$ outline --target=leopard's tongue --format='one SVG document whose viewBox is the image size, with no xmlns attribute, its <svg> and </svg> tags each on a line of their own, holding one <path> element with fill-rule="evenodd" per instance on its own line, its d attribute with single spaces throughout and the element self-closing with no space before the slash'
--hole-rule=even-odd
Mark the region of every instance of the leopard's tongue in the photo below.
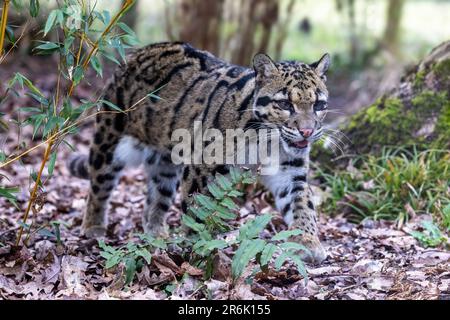
<svg viewBox="0 0 450 320">
<path fill-rule="evenodd" d="M 299 148 L 303 148 L 307 146 L 308 145 L 308 141 L 306 140 L 302 140 L 304 141 L 295 142 L 294 145 Z"/>
</svg>

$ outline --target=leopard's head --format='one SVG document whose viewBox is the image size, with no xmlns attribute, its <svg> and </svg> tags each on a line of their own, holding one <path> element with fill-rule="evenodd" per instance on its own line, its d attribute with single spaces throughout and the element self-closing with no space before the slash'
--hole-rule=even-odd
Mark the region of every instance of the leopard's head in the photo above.
<svg viewBox="0 0 450 320">
<path fill-rule="evenodd" d="M 322 124 L 327 111 L 328 92 L 325 84 L 326 78 L 325 74 L 330 64 L 330 56 L 326 54 L 318 61 L 309 65 L 304 63 L 291 61 L 275 63 L 270 57 L 264 54 L 257 54 L 252 61 L 256 74 L 255 95 L 253 111 L 257 120 L 270 127 L 276 127 L 279 131 L 283 147 L 287 153 L 296 156 L 309 151 L 311 143 L 318 140 L 322 135 Z"/>
</svg>

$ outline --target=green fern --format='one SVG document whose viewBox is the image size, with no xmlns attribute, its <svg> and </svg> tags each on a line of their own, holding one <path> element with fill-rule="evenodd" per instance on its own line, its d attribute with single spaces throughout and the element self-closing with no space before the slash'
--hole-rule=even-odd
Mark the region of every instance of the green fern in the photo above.
<svg viewBox="0 0 450 320">
<path fill-rule="evenodd" d="M 295 263 L 300 273 L 307 279 L 306 269 L 299 255 L 299 251 L 308 252 L 307 248 L 297 243 L 287 241 L 290 237 L 302 234 L 300 230 L 281 231 L 269 240 L 259 239 L 260 234 L 271 220 L 272 216 L 268 214 L 259 216 L 240 227 L 238 237 L 234 240 L 228 242 L 219 238 L 223 233 L 233 230 L 228 221 L 237 219 L 238 205 L 234 202 L 243 196 L 243 192 L 237 189 L 246 185 L 254 183 L 255 179 L 249 171 L 244 171 L 231 167 L 229 178 L 217 173 L 215 180 L 207 186 L 210 195 L 198 194 L 193 196 L 193 203 L 189 208 L 188 213 L 182 217 L 182 223 L 193 231 L 195 240 L 192 250 L 199 258 L 206 270 L 206 277 L 210 278 L 212 271 L 212 261 L 217 251 L 232 247 L 237 248 L 232 260 L 231 270 L 234 279 L 239 278 L 251 261 L 255 260 L 261 269 L 267 269 L 269 263 L 276 254 L 275 265 L 278 270 L 286 261 L 290 260 Z"/>
</svg>

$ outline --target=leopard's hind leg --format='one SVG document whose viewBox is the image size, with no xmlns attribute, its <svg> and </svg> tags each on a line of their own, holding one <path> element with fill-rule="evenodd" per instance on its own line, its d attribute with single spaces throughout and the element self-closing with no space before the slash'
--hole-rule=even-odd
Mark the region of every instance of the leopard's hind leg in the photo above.
<svg viewBox="0 0 450 320">
<path fill-rule="evenodd" d="M 143 227 L 145 232 L 154 236 L 167 236 L 168 232 L 165 219 L 168 210 L 173 202 L 180 183 L 182 166 L 173 164 L 169 154 L 165 154 L 161 155 L 155 152 L 151 152 L 144 161 L 148 175 L 148 191 L 146 203 L 146 208 L 143 217 Z"/>
<path fill-rule="evenodd" d="M 84 214 L 82 226 L 82 233 L 88 237 L 95 237 L 102 236 L 106 233 L 107 220 L 106 209 L 108 200 L 113 189 L 117 182 L 120 171 L 124 168 L 125 162 L 118 157 L 117 151 L 123 129 L 123 123 L 125 120 L 125 114 L 99 114 L 97 117 L 96 131 L 90 149 L 88 164 L 89 177 L 90 181 L 90 188 L 86 210 Z"/>
</svg>

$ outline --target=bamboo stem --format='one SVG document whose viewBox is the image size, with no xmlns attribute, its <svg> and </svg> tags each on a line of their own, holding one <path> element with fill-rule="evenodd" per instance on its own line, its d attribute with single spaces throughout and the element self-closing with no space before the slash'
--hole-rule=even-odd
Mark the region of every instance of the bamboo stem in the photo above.
<svg viewBox="0 0 450 320">
<path fill-rule="evenodd" d="M 32 191 L 31 194 L 25 214 L 22 221 L 23 223 L 19 230 L 19 233 L 16 240 L 16 246 L 18 246 L 20 242 L 23 232 L 23 225 L 25 225 L 27 219 L 31 208 L 34 203 L 39 186 L 43 170 L 44 170 L 46 162 L 47 162 L 50 155 L 52 146 L 53 146 L 54 141 L 52 138 L 47 145 L 42 162 Z"/>
<path fill-rule="evenodd" d="M 10 0 L 4 0 L 3 6 L 1 23 L 0 28 L 0 55 L 2 55 L 4 50 L 3 48 L 4 44 L 4 40 L 5 36 L 7 23 L 8 13 L 9 8 Z"/>
</svg>

